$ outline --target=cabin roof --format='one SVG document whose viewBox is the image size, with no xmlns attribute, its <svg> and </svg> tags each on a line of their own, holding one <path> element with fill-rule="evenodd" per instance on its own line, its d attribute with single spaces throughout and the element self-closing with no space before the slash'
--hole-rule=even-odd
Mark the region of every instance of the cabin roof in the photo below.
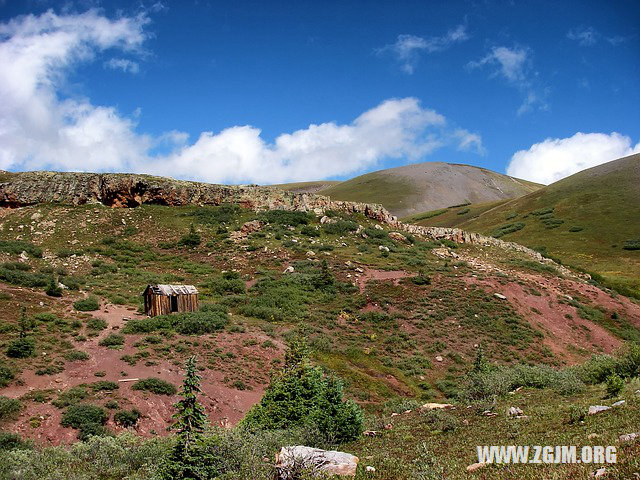
<svg viewBox="0 0 640 480">
<path fill-rule="evenodd" d="M 160 284 L 155 285 L 148 285 L 144 293 L 151 290 L 151 293 L 158 295 L 164 295 L 168 296 L 177 295 L 194 294 L 198 294 L 198 291 L 195 286 L 191 285 L 178 285 Z"/>
</svg>

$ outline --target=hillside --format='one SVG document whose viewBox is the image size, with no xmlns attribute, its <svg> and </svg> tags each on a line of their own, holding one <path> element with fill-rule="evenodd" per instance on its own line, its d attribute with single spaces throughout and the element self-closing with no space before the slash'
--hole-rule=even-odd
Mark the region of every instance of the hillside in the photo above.
<svg viewBox="0 0 640 480">
<path fill-rule="evenodd" d="M 437 211 L 406 219 L 422 225 L 437 226 L 453 226 L 490 235 L 498 235 L 503 239 L 517 242 L 542 251 L 546 254 L 563 262 L 600 275 L 612 286 L 617 286 L 620 291 L 640 297 L 640 248 L 636 247 L 640 235 L 640 155 L 633 155 L 580 172 L 523 197 L 502 203 L 467 206 L 442 212 Z"/>
<path fill-rule="evenodd" d="M 341 181 L 330 181 L 326 180 L 324 181 L 320 181 L 298 182 L 293 183 L 279 184 L 269 185 L 269 187 L 278 188 L 282 190 L 289 191 L 296 193 L 319 193 L 323 190 L 339 184 Z"/>
<path fill-rule="evenodd" d="M 321 190 L 317 193 L 329 196 L 335 200 L 343 200 L 381 204 L 396 216 L 403 217 L 440 208 L 470 203 L 487 202 L 518 197 L 536 190 L 540 185 L 503 175 L 486 169 L 465 165 L 436 162 L 426 162 L 369 173 Z"/>
<path fill-rule="evenodd" d="M 262 396 L 273 372 L 282 367 L 285 345 L 293 338 L 307 338 L 312 361 L 346 381 L 345 393 L 367 411 L 367 428 L 381 433 L 342 446 L 375 464 L 380 479 L 412 479 L 418 461 L 444 468 L 453 479 L 465 476 L 465 465 L 474 462 L 475 442 L 494 442 L 507 437 L 511 443 L 587 442 L 591 429 L 606 430 L 606 442 L 632 430 L 640 404 L 632 382 L 621 393 L 628 403 L 620 413 L 589 419 L 588 427 L 565 424 L 574 403 L 581 409 L 601 400 L 605 388 L 586 374 L 578 379 L 571 369 L 554 375 L 555 369 L 585 362 L 595 353 L 616 353 L 627 341 L 640 341 L 640 305 L 613 294 L 550 262 L 541 262 L 527 251 L 485 241 L 460 244 L 434 237 L 439 231 L 410 234 L 375 206 L 329 202 L 327 197 L 276 193 L 256 187 L 210 186 L 145 176 L 35 173 L 9 175 L 0 188 L 0 200 L 15 208 L 0 208 L 0 353 L 0 400 L 14 409 L 0 417 L 2 430 L 17 433 L 39 445 L 69 444 L 77 440 L 78 430 L 61 423 L 73 404 L 90 404 L 106 411 L 106 430 L 116 433 L 130 432 L 151 440 L 140 447 L 132 439 L 127 447 L 151 463 L 166 444 L 152 439 L 167 435 L 177 397 L 169 386 L 179 387 L 186 358 L 197 355 L 203 383 L 202 403 L 213 426 L 234 426 Z M 141 312 L 141 294 L 148 283 L 194 284 L 200 292 L 201 311 L 191 315 L 147 318 Z M 481 397 L 470 400 L 469 379 L 481 351 L 490 368 L 541 364 L 529 373 L 546 380 L 487 380 Z M 252 478 L 269 478 L 268 463 L 285 437 L 254 440 L 242 433 L 265 473 Z M 432 415 L 415 408 L 428 401 L 452 402 L 459 408 L 444 415 Z M 503 412 L 514 401 L 532 417 L 520 429 Z M 620 454 L 620 478 L 633 469 L 636 448 L 633 444 Z M 116 413 L 137 410 L 141 416 L 131 428 L 116 422 Z M 139 380 L 156 378 L 171 385 L 155 391 L 135 388 Z M 14 458 L 18 469 L 50 461 L 32 454 Z M 52 278 L 65 286 L 60 297 L 47 295 Z M 510 471 L 490 469 L 484 478 L 510 478 Z M 240 449 L 232 428 L 223 448 Z M 417 447 L 428 441 L 438 458 L 434 460 Z M 561 466 L 567 474 L 588 472 L 590 467 Z M 510 398 L 504 387 L 530 386 Z M 86 478 L 125 478 L 105 473 Z M 538 421 L 547 431 L 564 433 L 541 435 Z M 449 238 L 471 238 L 455 232 Z M 135 478 L 152 478 L 146 471 Z M 40 472 L 33 478 L 52 478 Z M 535 479 L 537 470 L 525 470 Z M 415 413 L 389 417 L 410 410 Z"/>
</svg>

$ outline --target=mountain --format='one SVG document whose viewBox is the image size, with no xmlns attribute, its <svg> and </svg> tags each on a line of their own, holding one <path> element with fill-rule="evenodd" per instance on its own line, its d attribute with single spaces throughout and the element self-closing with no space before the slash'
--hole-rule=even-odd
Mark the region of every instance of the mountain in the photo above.
<svg viewBox="0 0 640 480">
<path fill-rule="evenodd" d="M 590 360 L 593 353 L 615 354 L 628 341 L 640 341 L 640 306 L 521 246 L 454 229 L 422 228 L 397 222 L 381 206 L 330 200 L 320 195 L 286 192 L 264 187 L 211 185 L 142 175 L 77 173 L 30 172 L 0 175 L 0 373 L 0 439 L 4 445 L 22 445 L 15 433 L 39 446 L 31 452 L 3 453 L 0 468 L 17 478 L 28 469 L 40 469 L 31 478 L 54 478 L 60 471 L 71 472 L 61 478 L 120 478 L 126 475 L 148 480 L 171 444 L 155 437 L 168 435 L 184 365 L 189 357 L 197 356 L 203 391 L 198 397 L 212 425 L 230 427 L 214 430 L 212 463 L 224 460 L 232 478 L 274 478 L 270 459 L 283 446 L 322 441 L 315 430 L 262 433 L 231 429 L 262 398 L 266 387 L 283 367 L 287 342 L 305 337 L 311 362 L 345 381 L 344 394 L 367 411 L 371 433 L 343 446 L 375 466 L 377 477 L 393 480 L 415 478 L 428 467 L 441 470 L 449 478 L 467 478 L 465 466 L 477 462 L 475 444 L 589 444 L 588 433 L 602 431 L 602 444 L 617 442 L 618 435 L 634 432 L 640 403 L 632 380 L 621 395 L 627 402 L 623 408 L 588 419 L 590 429 L 579 422 L 588 405 L 600 404 L 606 388 L 599 383 L 619 364 L 605 356 Z M 154 317 L 144 315 L 142 293 L 149 284 L 195 285 L 199 293 L 200 312 Z M 107 447 L 114 452 L 134 451 L 136 456 L 123 458 L 117 473 L 95 473 L 95 456 L 73 452 L 101 452 Z M 74 443 L 82 433 L 134 433 L 142 439 L 121 435 L 55 451 L 41 446 Z M 618 465 L 624 475 L 636 468 L 637 447 L 621 447 Z M 583 478 L 590 466 L 552 465 L 558 478 Z M 505 413 L 510 406 L 520 406 L 530 418 L 510 418 Z M 452 403 L 456 409 L 430 411 L 427 402 Z M 634 368 L 637 356 L 619 362 L 623 376 Z M 538 478 L 541 466 L 524 466 L 528 478 Z M 497 469 L 497 478 L 512 478 L 513 471 Z M 428 442 L 434 456 L 419 449 Z"/>
<path fill-rule="evenodd" d="M 502 202 L 470 205 L 466 207 L 429 212 L 404 219 L 428 226 L 454 226 L 520 243 L 539 250 L 551 257 L 560 259 L 564 263 L 601 275 L 609 285 L 615 287 L 620 291 L 640 298 L 640 154 L 635 154 L 582 171 L 522 197 Z"/>
<path fill-rule="evenodd" d="M 486 169 L 466 165 L 437 162 L 425 162 L 368 173 L 320 190 L 316 193 L 329 196 L 335 200 L 343 200 L 381 204 L 395 215 L 401 217 L 454 205 L 501 200 L 521 196 L 540 188 L 538 184 L 500 174 Z"/>
</svg>

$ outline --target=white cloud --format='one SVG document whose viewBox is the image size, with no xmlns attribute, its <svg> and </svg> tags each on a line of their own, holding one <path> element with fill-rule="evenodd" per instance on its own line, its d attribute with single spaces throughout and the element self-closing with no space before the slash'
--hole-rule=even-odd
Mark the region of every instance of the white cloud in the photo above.
<svg viewBox="0 0 640 480">
<path fill-rule="evenodd" d="M 143 29 L 148 19 L 143 16 L 110 20 L 91 10 L 84 14 L 60 15 L 50 12 L 37 16 L 20 17 L 0 26 L 0 136 L 0 169 L 22 170 L 43 169 L 89 171 L 143 172 L 216 182 L 244 182 L 271 183 L 324 178 L 358 172 L 390 157 L 418 161 L 443 145 L 478 153 L 484 152 L 480 136 L 450 124 L 441 114 L 421 106 L 416 98 L 390 99 L 363 113 L 349 123 L 327 122 L 279 135 L 272 143 L 263 139 L 260 130 L 251 126 L 234 126 L 218 132 L 204 132 L 191 144 L 185 132 L 173 131 L 154 137 L 136 133 L 138 110 L 125 117 L 109 106 L 95 106 L 87 98 L 61 98 L 59 93 L 64 85 L 66 75 L 79 61 L 90 61 L 105 49 L 116 49 L 132 54 L 140 51 L 147 36 Z M 131 71 L 133 65 L 114 57 L 106 66 Z M 450 36 L 457 39 L 461 32 Z"/>
<path fill-rule="evenodd" d="M 523 95 L 523 102 L 517 110 L 517 114 L 520 115 L 535 109 L 546 110 L 548 106 L 545 99 L 546 95 L 544 90 L 542 90 L 535 85 L 535 81 L 536 73 L 533 69 L 532 64 L 530 50 L 522 47 L 515 47 L 511 48 L 503 46 L 495 47 L 484 57 L 477 61 L 471 61 L 466 66 L 471 69 L 481 68 L 486 66 L 495 67 L 492 76 L 501 76 L 511 85 L 521 91 Z"/>
<path fill-rule="evenodd" d="M 419 59 L 421 52 L 432 53 L 445 50 L 454 44 L 467 40 L 469 36 L 464 25 L 460 25 L 455 28 L 447 32 L 444 36 L 425 38 L 413 35 L 405 34 L 399 35 L 395 43 L 387 45 L 377 50 L 378 54 L 390 53 L 400 62 L 402 70 L 408 74 L 412 74 Z"/>
<path fill-rule="evenodd" d="M 532 145 L 529 149 L 516 152 L 512 157 L 507 169 L 508 175 L 544 184 L 549 184 L 582 170 L 629 155 L 640 152 L 640 142 L 633 147 L 631 138 L 614 132 L 610 134 L 598 133 L 584 133 L 578 132 L 572 137 L 560 139 L 547 139 L 542 142 Z"/>
<path fill-rule="evenodd" d="M 567 38 L 578 42 L 582 46 L 591 46 L 595 44 L 599 38 L 599 34 L 593 27 L 589 27 L 581 26 L 582 27 L 575 28 L 571 30 L 567 33 Z"/>
<path fill-rule="evenodd" d="M 128 72 L 134 74 L 139 73 L 139 64 L 136 62 L 128 59 L 120 58 L 113 58 L 103 64 L 106 67 L 115 70 L 119 69 L 126 73 Z"/>
</svg>

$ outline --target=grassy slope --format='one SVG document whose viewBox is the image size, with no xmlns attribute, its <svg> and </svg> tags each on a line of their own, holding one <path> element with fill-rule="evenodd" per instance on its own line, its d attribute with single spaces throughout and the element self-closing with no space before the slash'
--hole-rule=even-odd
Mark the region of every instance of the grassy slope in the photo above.
<svg viewBox="0 0 640 480">
<path fill-rule="evenodd" d="M 510 200 L 499 200 L 501 201 L 473 204 L 446 208 L 418 214 L 402 218 L 402 220 L 408 223 L 413 223 L 424 226 L 453 227 L 457 227 L 466 222 L 477 217 L 487 211 L 500 206 L 508 202 Z"/>
<path fill-rule="evenodd" d="M 338 181 L 323 180 L 317 181 L 299 182 L 269 185 L 269 186 L 281 189 L 287 191 L 291 191 L 297 193 L 315 193 L 321 190 L 340 184 L 342 182 Z"/>
<path fill-rule="evenodd" d="M 510 198 L 526 194 L 537 189 L 540 185 L 522 180 L 511 178 L 489 170 L 454 164 L 430 164 L 426 163 L 373 172 L 359 176 L 317 192 L 337 200 L 345 200 L 369 203 L 380 203 L 393 213 L 400 216 L 425 209 L 424 205 L 443 207 L 470 201 Z"/>
<path fill-rule="evenodd" d="M 635 155 L 578 173 L 521 198 L 513 200 L 456 225 L 469 230 L 490 234 L 499 226 L 519 221 L 525 224 L 525 228 L 502 237 L 531 247 L 545 246 L 550 255 L 560 258 L 563 262 L 599 273 L 609 281 L 630 287 L 640 294 L 640 251 L 622 250 L 623 241 L 640 238 L 640 155 Z M 554 207 L 553 218 L 565 221 L 555 228 L 547 228 L 539 218 L 529 212 Z M 582 227 L 582 231 L 570 232 L 570 227 Z M 438 221 L 439 217 L 431 219 Z"/>
</svg>

